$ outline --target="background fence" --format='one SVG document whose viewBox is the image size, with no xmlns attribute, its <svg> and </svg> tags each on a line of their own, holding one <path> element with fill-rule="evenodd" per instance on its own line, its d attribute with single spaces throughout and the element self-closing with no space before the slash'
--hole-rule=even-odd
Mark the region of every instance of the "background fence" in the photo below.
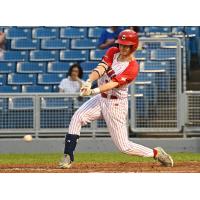
<svg viewBox="0 0 200 200">
<path fill-rule="evenodd" d="M 84 70 L 84 79 L 86 79 L 89 72 L 98 64 L 105 52 L 96 48 L 100 34 L 104 30 L 103 27 L 1 27 L 0 30 L 4 31 L 10 46 L 8 51 L 5 51 L 3 56 L 0 61 L 0 93 L 0 112 L 0 137 L 20 137 L 25 134 L 33 134 L 36 138 L 43 137 L 62 137 L 67 132 L 70 120 L 73 114 L 88 98 L 78 98 L 78 94 L 70 95 L 57 93 L 59 83 L 66 75 L 71 64 L 78 62 Z M 129 126 L 131 131 L 139 134 L 144 133 L 154 132 L 162 134 L 168 132 L 180 133 L 183 127 L 188 131 L 195 130 L 198 134 L 200 131 L 198 104 L 199 100 L 199 93 L 186 92 L 186 67 L 189 66 L 190 58 L 190 48 L 186 48 L 191 41 L 189 39 L 189 34 L 199 30 L 197 29 L 186 30 L 188 38 L 180 31 L 176 30 L 176 27 L 160 28 L 158 34 L 156 29 L 146 27 L 143 33 L 138 33 L 146 38 L 140 38 L 140 46 L 135 54 L 136 59 L 140 65 L 140 72 L 137 79 L 130 89 L 129 94 Z M 101 136 L 109 136 L 107 130 L 105 121 L 101 119 L 82 128 L 82 136 L 100 137 Z"/>
</svg>

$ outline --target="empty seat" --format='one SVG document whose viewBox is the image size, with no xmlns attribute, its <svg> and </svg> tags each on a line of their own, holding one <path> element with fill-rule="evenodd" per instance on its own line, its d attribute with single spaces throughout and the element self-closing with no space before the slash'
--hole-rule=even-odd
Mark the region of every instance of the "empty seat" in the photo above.
<svg viewBox="0 0 200 200">
<path fill-rule="evenodd" d="M 155 50 L 151 50 L 151 60 L 161 60 L 159 61 L 164 60 L 176 60 L 176 49 L 159 49 Z"/>
<path fill-rule="evenodd" d="M 100 37 L 102 32 L 103 32 L 104 28 L 100 27 L 91 27 L 90 29 L 89 27 L 88 33 L 88 37 L 93 38 L 99 38 Z"/>
<path fill-rule="evenodd" d="M 69 47 L 69 40 L 63 39 L 44 39 L 46 40 L 42 40 L 41 44 L 41 48 L 44 49 L 68 49 Z"/>
<path fill-rule="evenodd" d="M 6 83 L 7 75 L 5 74 L 0 74 L 0 85 L 5 85 Z"/>
<path fill-rule="evenodd" d="M 15 71 L 15 63 L 13 62 L 0 62 L 0 73 L 14 73 Z"/>
<path fill-rule="evenodd" d="M 34 107 L 33 102 L 33 98 L 29 97 L 23 98 L 25 97 L 11 97 L 13 98 L 9 98 L 9 110 L 33 110 Z"/>
<path fill-rule="evenodd" d="M 184 29 L 185 33 L 190 37 L 199 37 L 200 35 L 199 27 L 197 26 L 193 27 L 195 26 L 190 27 L 192 26 L 186 26 Z"/>
<path fill-rule="evenodd" d="M 167 27 L 157 26 L 152 26 L 148 27 L 145 27 L 144 30 L 145 32 L 150 33 L 170 33 L 171 31 L 171 27 Z"/>
<path fill-rule="evenodd" d="M 3 59 L 2 57 L 1 61 L 24 61 L 28 60 L 28 53 L 25 51 L 5 51 L 3 55 Z"/>
<path fill-rule="evenodd" d="M 99 63 L 100 62 L 90 61 L 85 61 L 87 62 L 83 62 L 81 63 L 81 67 L 82 67 L 84 71 L 90 71 L 94 69 Z"/>
<path fill-rule="evenodd" d="M 8 74 L 8 84 L 13 85 L 21 85 L 30 84 L 28 85 L 36 83 L 36 76 L 33 74 Z"/>
<path fill-rule="evenodd" d="M 63 97 L 55 98 L 54 96 L 53 98 L 49 97 L 45 98 L 47 97 L 43 98 L 41 98 L 41 108 L 44 109 L 60 109 L 69 108 L 72 103 L 71 98 Z"/>
<path fill-rule="evenodd" d="M 140 61 L 141 60 L 147 60 L 148 56 L 148 51 L 146 50 L 138 50 L 135 52 L 135 56 L 136 60 Z"/>
<path fill-rule="evenodd" d="M 172 27 L 172 33 L 177 34 L 183 34 L 184 32 L 184 27 L 182 26 L 175 26 L 177 27 Z"/>
<path fill-rule="evenodd" d="M 62 50 L 64 51 L 60 51 L 60 60 L 73 61 L 73 60 L 78 61 L 76 60 L 83 61 L 84 61 L 88 59 L 88 51 L 84 50 Z"/>
<path fill-rule="evenodd" d="M 63 27 L 65 28 L 61 28 L 60 33 L 60 37 L 63 38 L 85 38 L 86 36 L 87 30 L 86 28 L 70 27 Z"/>
<path fill-rule="evenodd" d="M 42 84 L 46 85 L 51 84 L 58 84 L 60 83 L 62 79 L 66 77 L 66 74 L 39 74 L 38 77 L 38 84 Z"/>
<path fill-rule="evenodd" d="M 58 28 L 42 27 L 37 27 L 39 28 L 34 28 L 32 32 L 32 34 L 33 38 L 37 38 L 41 39 L 46 38 L 58 38 L 59 36 L 59 30 Z"/>
<path fill-rule="evenodd" d="M 31 29 L 27 28 L 11 27 L 12 28 L 7 28 L 3 31 L 6 33 L 6 38 L 9 39 L 24 39 L 31 38 Z"/>
<path fill-rule="evenodd" d="M 95 39 L 72 39 L 71 44 L 71 48 L 74 49 L 95 49 L 97 46 L 97 40 Z"/>
<path fill-rule="evenodd" d="M 48 65 L 48 72 L 51 73 L 68 73 L 70 66 L 74 63 L 62 62 L 49 62 Z"/>
<path fill-rule="evenodd" d="M 161 42 L 161 43 L 160 47 L 163 48 L 177 48 L 177 44 L 178 46 L 177 42 Z"/>
<path fill-rule="evenodd" d="M 42 73 L 46 72 L 46 63 L 38 62 L 18 62 L 17 65 L 17 72 L 22 73 Z"/>
<path fill-rule="evenodd" d="M 41 85 L 30 85 L 32 86 L 28 85 L 23 85 L 22 88 L 22 92 L 27 93 L 38 93 L 42 92 L 40 93 L 47 92 L 52 92 L 52 86 L 46 85 L 45 86 Z"/>
<path fill-rule="evenodd" d="M 91 50 L 90 53 L 90 59 L 93 60 L 102 60 L 102 57 L 105 55 L 106 51 L 107 50 Z"/>
<path fill-rule="evenodd" d="M 155 81 L 155 73 L 150 73 L 140 72 L 138 76 L 137 77 L 136 82 L 147 82 L 154 83 Z"/>
<path fill-rule="evenodd" d="M 138 94 L 143 94 L 143 95 L 146 99 L 146 104 L 147 102 L 150 107 L 150 105 L 154 105 L 156 103 L 157 99 L 157 90 L 155 84 L 137 84 L 139 85 L 135 85 L 135 93 Z"/>
<path fill-rule="evenodd" d="M 155 82 L 157 87 L 159 91 L 165 91 L 165 92 L 169 90 L 170 84 L 170 63 L 166 61 L 167 62 L 163 61 L 161 62 L 155 61 L 146 61 L 148 62 L 144 62 L 140 63 L 140 69 L 141 69 L 145 70 L 142 72 L 148 72 L 155 73 Z"/>
<path fill-rule="evenodd" d="M 149 71 L 153 71 L 151 72 L 155 71 L 155 72 L 160 70 L 161 71 L 165 71 L 169 72 L 170 68 L 170 62 L 168 61 L 145 61 L 143 62 L 144 61 L 140 62 L 140 68 L 141 72 L 142 70 Z"/>
<path fill-rule="evenodd" d="M 38 49 L 40 44 L 39 45 L 39 41 L 38 40 L 24 39 L 14 39 L 16 40 L 12 40 L 11 43 L 11 48 L 14 49 Z"/>
<path fill-rule="evenodd" d="M 21 87 L 19 86 L 12 86 L 8 85 L 10 86 L 7 85 L 5 86 L 0 86 L 0 93 L 17 93 L 21 92 Z"/>
<path fill-rule="evenodd" d="M 31 51 L 30 54 L 30 61 L 54 61 L 58 60 L 58 52 L 56 51 L 35 50 L 33 51 Z"/>
</svg>

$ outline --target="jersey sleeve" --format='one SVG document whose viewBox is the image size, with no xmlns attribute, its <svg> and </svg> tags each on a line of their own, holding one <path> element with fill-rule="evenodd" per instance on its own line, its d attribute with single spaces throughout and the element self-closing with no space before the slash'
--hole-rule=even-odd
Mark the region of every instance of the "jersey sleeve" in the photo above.
<svg viewBox="0 0 200 200">
<path fill-rule="evenodd" d="M 118 82 L 119 86 L 118 87 L 131 83 L 134 79 L 135 80 L 138 74 L 139 70 L 139 66 L 137 62 L 135 61 L 133 62 L 131 62 L 125 70 L 120 74 L 112 78 L 112 81 L 117 82 Z"/>
<path fill-rule="evenodd" d="M 61 81 L 58 87 L 61 89 L 64 89 L 65 85 L 64 87 L 65 83 L 65 80 L 64 79 L 62 80 Z"/>
<path fill-rule="evenodd" d="M 105 55 L 103 56 L 102 61 L 103 62 L 110 67 L 112 65 L 113 61 L 114 55 L 119 52 L 119 49 L 116 47 L 112 47 L 107 50 Z"/>
</svg>

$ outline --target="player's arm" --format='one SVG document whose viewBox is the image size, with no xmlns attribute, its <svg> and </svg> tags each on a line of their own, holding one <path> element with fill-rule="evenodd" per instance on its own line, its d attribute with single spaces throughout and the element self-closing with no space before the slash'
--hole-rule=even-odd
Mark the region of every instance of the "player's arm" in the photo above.
<svg viewBox="0 0 200 200">
<path fill-rule="evenodd" d="M 93 81 L 97 80 L 104 75 L 106 71 L 108 68 L 108 67 L 104 62 L 100 62 L 96 68 L 90 73 L 89 77 L 86 81 L 82 86 L 80 91 L 81 93 L 81 94 L 85 92 L 86 90 L 91 89 L 92 83 Z"/>
<path fill-rule="evenodd" d="M 89 89 L 85 91 L 83 91 L 82 95 L 85 96 L 95 95 L 101 93 L 111 90 L 114 88 L 118 87 L 119 85 L 119 83 L 114 81 L 110 81 L 110 82 L 104 84 L 98 87 L 93 89 Z"/>
</svg>

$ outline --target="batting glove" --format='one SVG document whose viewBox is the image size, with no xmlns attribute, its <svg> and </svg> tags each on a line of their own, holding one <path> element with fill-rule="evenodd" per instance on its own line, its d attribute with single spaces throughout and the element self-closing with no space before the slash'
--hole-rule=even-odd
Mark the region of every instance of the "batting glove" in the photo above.
<svg viewBox="0 0 200 200">
<path fill-rule="evenodd" d="M 94 88 L 96 89 L 86 89 L 80 92 L 80 96 L 90 96 L 95 95 L 100 93 L 100 89 L 98 88 Z"/>
</svg>

